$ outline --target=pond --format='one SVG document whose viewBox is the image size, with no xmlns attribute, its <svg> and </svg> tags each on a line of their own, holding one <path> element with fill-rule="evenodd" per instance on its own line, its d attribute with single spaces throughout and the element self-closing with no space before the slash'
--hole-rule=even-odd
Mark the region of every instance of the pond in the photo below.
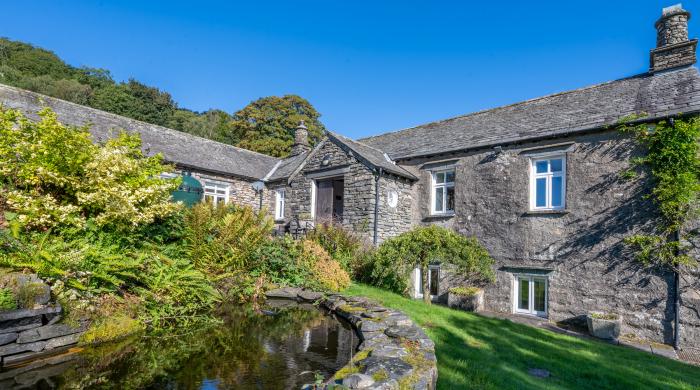
<svg viewBox="0 0 700 390">
<path fill-rule="evenodd" d="M 0 388 L 45 389 L 103 388 L 111 389 L 299 389 L 304 384 L 314 382 L 316 374 L 328 378 L 350 360 L 358 344 L 356 333 L 346 322 L 328 315 L 312 305 L 298 304 L 292 301 L 271 301 L 260 311 L 248 306 L 229 306 L 222 309 L 222 323 L 209 326 L 176 336 L 148 337 L 143 336 L 55 356 L 20 367 L 13 368 L 0 373 Z"/>
</svg>

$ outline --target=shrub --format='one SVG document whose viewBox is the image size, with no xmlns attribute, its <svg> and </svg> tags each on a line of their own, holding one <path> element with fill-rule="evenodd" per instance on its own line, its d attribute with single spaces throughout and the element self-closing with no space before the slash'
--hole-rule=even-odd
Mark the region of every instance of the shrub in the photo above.
<svg viewBox="0 0 700 390">
<path fill-rule="evenodd" d="M 251 207 L 232 205 L 228 207 L 217 207 L 208 203 L 203 203 L 194 206 L 186 216 L 186 238 L 190 257 L 198 268 L 212 275 L 226 275 L 233 272 L 248 272 L 253 255 L 267 240 L 272 232 L 273 222 L 263 211 L 255 212 Z"/>
<path fill-rule="evenodd" d="M 7 110 L 0 108 L 0 198 L 4 198 L 10 222 L 26 228 L 39 230 L 56 227 L 85 226 L 88 222 L 113 229 L 130 229 L 148 224 L 172 214 L 178 209 L 178 205 L 170 202 L 170 193 L 180 184 L 178 179 L 161 179 L 159 174 L 173 169 L 163 164 L 161 156 L 145 157 L 141 151 L 141 142 L 139 136 L 124 133 L 102 145 L 93 144 L 87 128 L 65 126 L 58 122 L 56 114 L 47 108 L 39 112 L 41 120 L 37 122 L 29 120 L 17 110 Z"/>
<path fill-rule="evenodd" d="M 494 262 L 486 250 L 478 242 L 475 238 L 465 237 L 451 230 L 433 225 L 423 227 L 419 227 L 388 240 L 382 244 L 364 267 L 364 279 L 371 284 L 404 294 L 408 292 L 408 280 L 411 272 L 417 265 L 423 269 L 423 286 L 427 291 L 427 270 L 430 263 L 441 262 L 453 265 L 456 274 L 474 284 L 485 283 L 494 280 L 494 274 L 491 268 Z M 424 294 L 426 303 L 430 300 L 429 294 Z"/>
<path fill-rule="evenodd" d="M 469 297 L 473 296 L 477 294 L 481 291 L 481 289 L 477 287 L 454 287 L 449 289 L 449 293 L 456 295 L 462 296 Z"/>
<path fill-rule="evenodd" d="M 301 242 L 301 253 L 299 261 L 303 266 L 309 269 L 311 278 L 308 282 L 310 286 L 317 287 L 323 290 L 340 291 L 346 288 L 350 285 L 350 278 L 348 274 L 337 261 L 333 260 L 328 253 L 320 245 L 313 241 L 309 240 L 305 240 Z"/>
<path fill-rule="evenodd" d="M 0 288 L 0 311 L 4 311 L 17 309 L 17 301 L 15 296 L 12 290 L 8 288 Z"/>
<path fill-rule="evenodd" d="M 119 314 L 114 316 L 103 318 L 93 323 L 90 327 L 80 338 L 81 343 L 88 344 L 94 344 L 117 340 L 139 332 L 143 331 L 144 327 L 139 321 L 123 314 Z"/>
<path fill-rule="evenodd" d="M 346 271 L 350 272 L 359 266 L 359 261 L 366 251 L 369 249 L 367 244 L 353 233 L 346 230 L 341 226 L 337 224 L 332 224 L 318 224 L 315 229 L 310 232 L 306 238 L 317 243 L 327 251 L 333 259 L 339 263 Z"/>
</svg>

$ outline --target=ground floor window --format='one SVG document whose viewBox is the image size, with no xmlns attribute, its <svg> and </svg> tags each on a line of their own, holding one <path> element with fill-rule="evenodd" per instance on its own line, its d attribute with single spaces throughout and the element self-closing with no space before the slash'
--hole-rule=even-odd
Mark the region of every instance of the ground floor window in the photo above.
<svg viewBox="0 0 700 390">
<path fill-rule="evenodd" d="M 204 182 L 204 200 L 218 206 L 227 204 L 229 196 L 229 185 L 222 184 L 213 182 Z"/>
<path fill-rule="evenodd" d="M 430 294 L 432 298 L 436 298 L 439 293 L 439 281 L 440 267 L 437 265 L 430 265 L 428 271 L 428 286 Z M 414 283 L 415 289 L 415 298 L 422 298 L 424 293 L 423 288 L 422 279 L 423 273 L 420 267 L 416 267 L 414 271 L 415 279 Z"/>
<path fill-rule="evenodd" d="M 547 277 L 524 275 L 516 275 L 514 286 L 515 292 L 514 296 L 515 300 L 514 304 L 515 312 L 520 313 L 529 314 L 546 317 L 547 307 Z"/>
</svg>

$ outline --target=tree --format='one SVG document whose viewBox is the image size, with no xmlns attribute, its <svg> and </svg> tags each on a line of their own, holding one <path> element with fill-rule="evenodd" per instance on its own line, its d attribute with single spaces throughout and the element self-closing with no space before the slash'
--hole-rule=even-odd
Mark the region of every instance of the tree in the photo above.
<svg viewBox="0 0 700 390">
<path fill-rule="evenodd" d="M 482 283 L 494 280 L 494 275 L 491 266 L 495 263 L 486 250 L 475 238 L 462 236 L 452 230 L 433 225 L 416 228 L 386 241 L 380 246 L 375 255 L 373 273 L 375 278 L 389 278 L 394 288 L 404 286 L 411 270 L 416 266 L 420 268 L 422 272 L 421 283 L 424 291 L 423 298 L 426 303 L 430 305 L 430 297 L 428 285 L 428 270 L 431 263 L 438 262 L 454 265 L 456 274 L 469 280 L 474 283 Z"/>
<path fill-rule="evenodd" d="M 308 101 L 301 97 L 294 95 L 286 95 L 281 97 L 276 96 L 261 98 L 249 104 L 241 110 L 234 114 L 233 131 L 239 138 L 238 146 L 248 149 L 278 157 L 284 157 L 288 155 L 294 142 L 294 131 L 302 119 L 308 128 L 309 140 L 312 145 L 316 143 L 322 138 L 325 128 L 319 120 L 320 115 Z"/>
</svg>

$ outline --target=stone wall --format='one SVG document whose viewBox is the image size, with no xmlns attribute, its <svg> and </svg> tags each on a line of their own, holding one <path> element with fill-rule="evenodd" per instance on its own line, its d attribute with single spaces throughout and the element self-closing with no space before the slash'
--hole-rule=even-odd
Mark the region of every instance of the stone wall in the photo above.
<svg viewBox="0 0 700 390">
<path fill-rule="evenodd" d="M 406 179 L 392 175 L 383 174 L 379 182 L 379 198 L 380 202 L 378 224 L 378 243 L 390 238 L 412 229 L 412 209 L 414 200 L 413 183 Z M 396 193 L 397 197 L 397 204 L 393 208 L 389 203 L 389 197 L 392 192 Z"/>
<path fill-rule="evenodd" d="M 609 311 L 623 316 L 622 334 L 631 334 L 661 342 L 671 343 L 673 332 L 673 277 L 671 273 L 644 269 L 633 259 L 623 242 L 623 238 L 640 231 L 651 231 L 656 217 L 654 204 L 643 197 L 651 188 L 644 178 L 633 181 L 622 180 L 621 173 L 629 167 L 629 160 L 640 152 L 633 141 L 611 131 L 567 139 L 505 148 L 501 154 L 489 149 L 456 156 L 456 209 L 453 218 L 432 218 L 428 212 L 429 189 L 427 172 L 421 172 L 421 182 L 414 186 L 414 222 L 423 224 L 436 223 L 452 228 L 465 235 L 476 236 L 496 260 L 497 282 L 485 289 L 486 310 L 512 312 L 514 303 L 513 290 L 514 274 L 535 273 L 547 276 L 549 283 L 547 315 L 553 321 L 580 321 L 588 311 Z M 566 210 L 562 212 L 529 212 L 529 153 L 547 150 L 567 150 L 567 175 Z M 445 272 L 441 272 L 441 291 L 461 282 Z M 422 169 L 437 160 L 411 160 L 407 168 Z M 687 308 L 684 312 L 687 321 L 698 318 L 697 312 Z M 694 339 L 685 341 L 700 344 L 695 331 L 685 330 Z"/>
<path fill-rule="evenodd" d="M 260 195 L 253 190 L 252 186 L 253 180 L 248 180 L 232 176 L 227 176 L 212 174 L 210 173 L 191 171 L 192 176 L 201 182 L 204 187 L 205 180 L 229 185 L 229 201 L 236 204 L 249 206 L 258 211 L 260 204 Z M 269 207 L 271 200 L 271 192 L 268 188 L 263 190 L 263 208 L 268 206 L 268 211 L 273 209 Z M 272 197 L 272 202 L 274 202 L 274 197 Z"/>
</svg>

